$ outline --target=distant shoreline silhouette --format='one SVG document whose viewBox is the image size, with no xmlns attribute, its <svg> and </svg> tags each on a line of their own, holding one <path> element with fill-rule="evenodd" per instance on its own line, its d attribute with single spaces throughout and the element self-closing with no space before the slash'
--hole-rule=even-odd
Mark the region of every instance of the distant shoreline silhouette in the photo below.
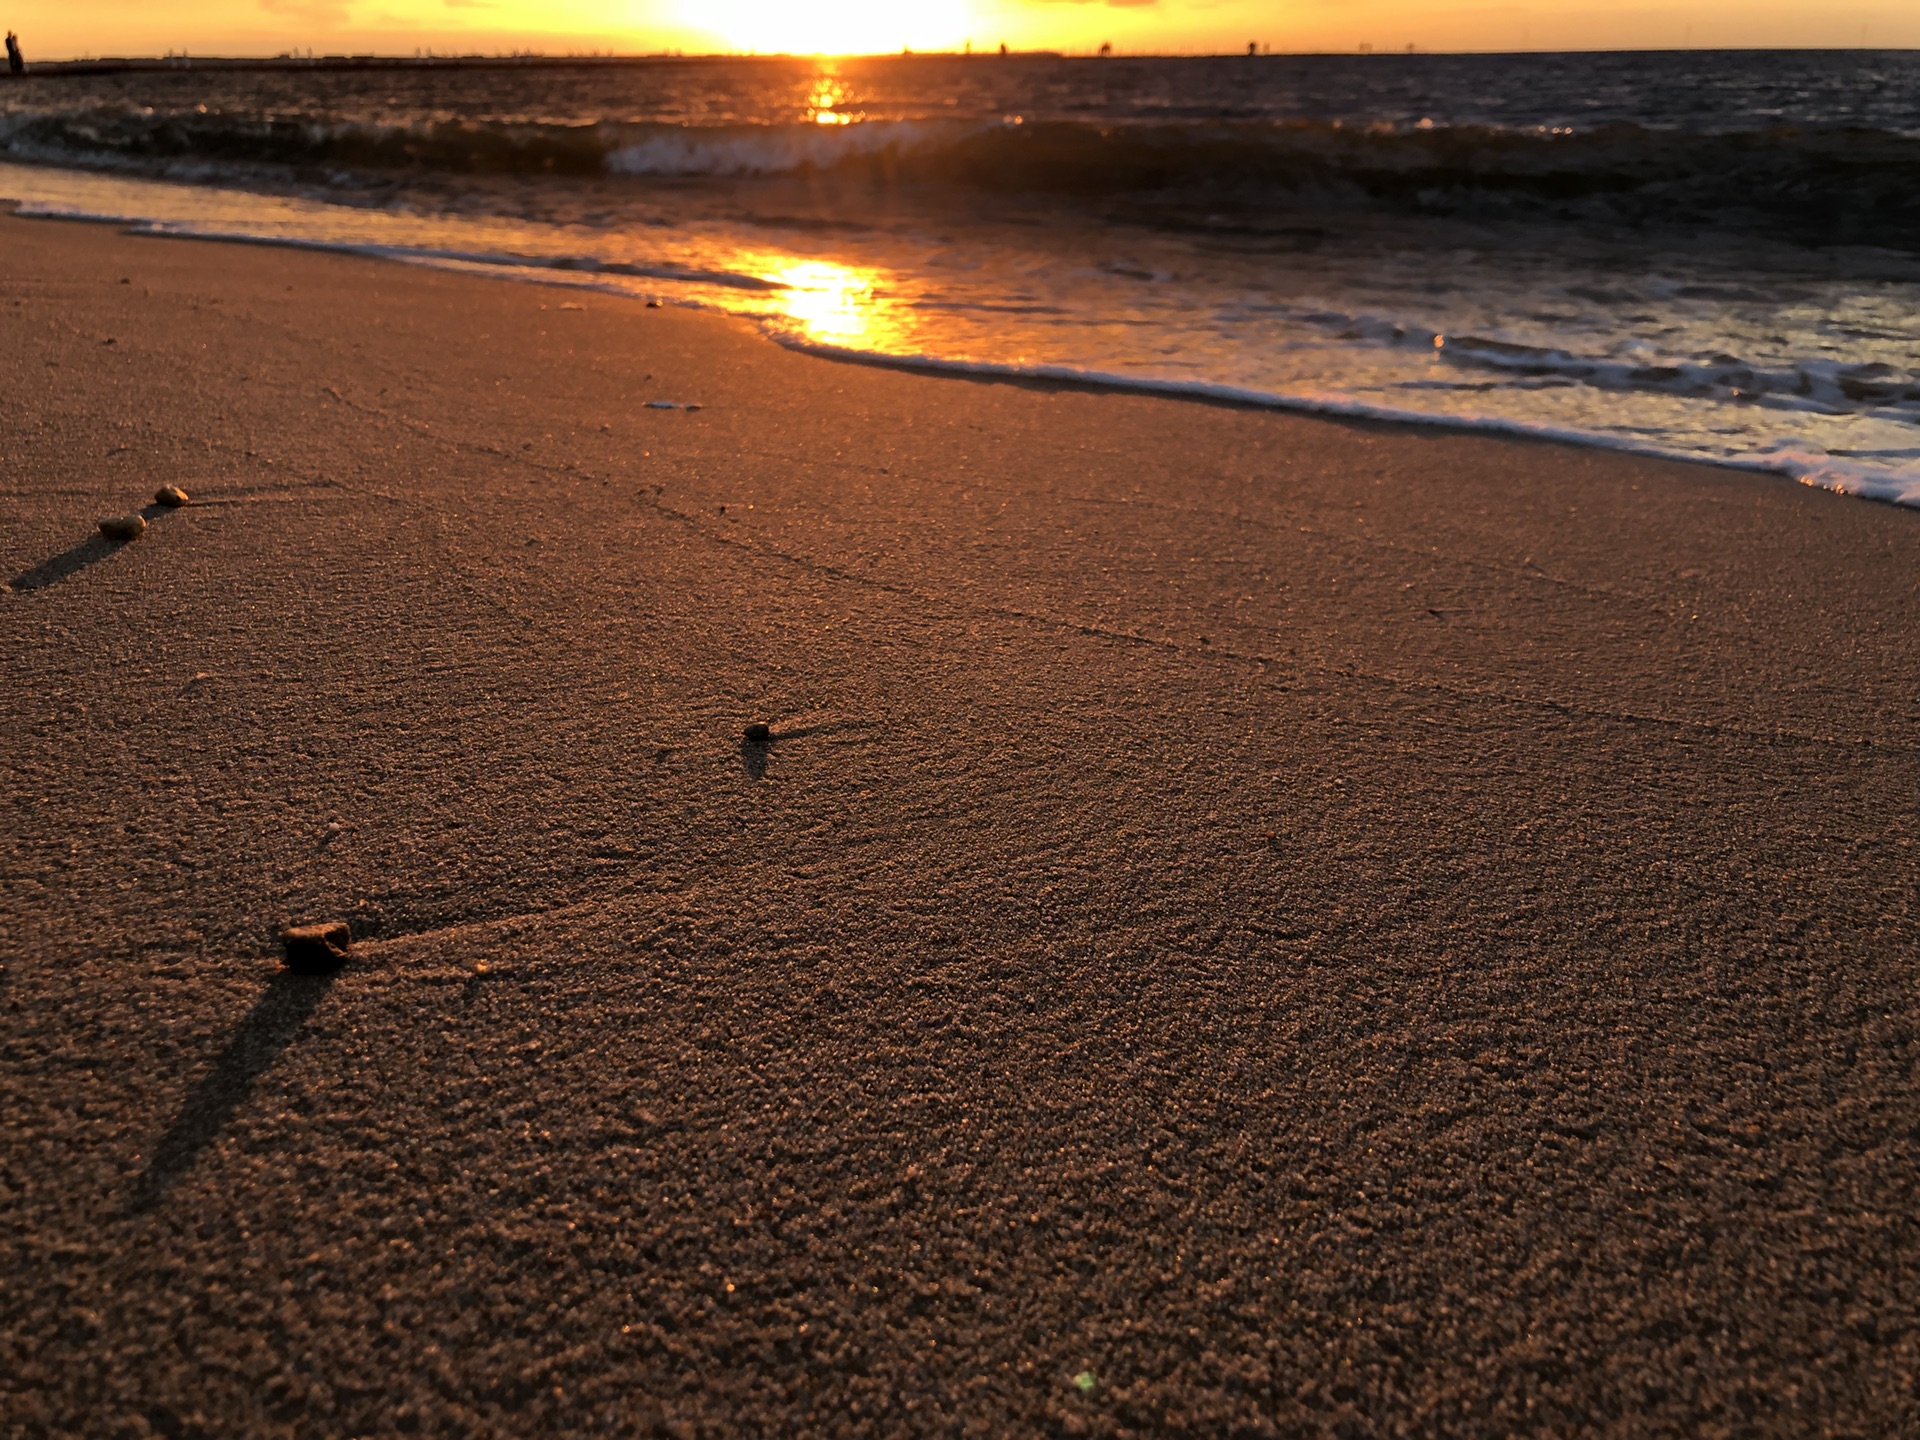
<svg viewBox="0 0 1920 1440">
<path fill-rule="evenodd" d="M 814 59 L 803 55 L 682 54 L 674 51 L 645 54 L 604 55 L 342 55 L 250 57 L 131 56 L 34 62 L 35 77 L 78 77 L 187 70 L 209 72 L 388 71 L 520 69 L 617 69 L 665 64 L 691 65 Z M 1057 51 L 1008 51 L 1003 45 L 999 54 L 1019 60 L 1057 60 L 1067 58 Z M 962 51 L 945 52 L 914 52 L 914 59 L 965 58 Z"/>
</svg>

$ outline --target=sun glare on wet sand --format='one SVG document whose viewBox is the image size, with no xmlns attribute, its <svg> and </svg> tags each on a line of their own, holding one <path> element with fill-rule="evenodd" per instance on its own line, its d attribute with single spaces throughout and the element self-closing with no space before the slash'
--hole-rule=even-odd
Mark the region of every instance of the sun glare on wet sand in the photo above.
<svg viewBox="0 0 1920 1440">
<path fill-rule="evenodd" d="M 781 310 L 802 339 L 817 344 L 863 349 L 901 340 L 902 326 L 881 294 L 881 273 L 820 260 L 786 261 L 766 268 L 767 277 L 786 287 L 781 296 Z"/>
<path fill-rule="evenodd" d="M 686 23 L 712 35 L 727 48 L 764 53 L 819 54 L 879 54 L 908 49 L 958 49 L 966 36 L 968 12 L 965 0 L 923 0 L 908 6 L 889 0 L 827 0 L 814 4 L 795 4 L 788 0 L 682 0 L 681 14 Z"/>
</svg>

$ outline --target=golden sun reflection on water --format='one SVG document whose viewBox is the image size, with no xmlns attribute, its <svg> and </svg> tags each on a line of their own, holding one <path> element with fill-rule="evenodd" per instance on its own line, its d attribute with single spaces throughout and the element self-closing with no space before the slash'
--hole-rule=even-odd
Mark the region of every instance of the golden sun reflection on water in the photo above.
<svg viewBox="0 0 1920 1440">
<path fill-rule="evenodd" d="M 816 81 L 808 99 L 808 118 L 817 125 L 841 125 L 850 124 L 861 118 L 860 114 L 847 108 L 852 95 L 848 88 L 824 70 Z"/>
<path fill-rule="evenodd" d="M 897 351 L 909 329 L 904 316 L 887 300 L 883 286 L 884 272 L 822 260 L 791 260 L 766 267 L 764 277 L 786 287 L 779 296 L 780 309 L 806 340 L 822 344 L 873 350 Z"/>
</svg>

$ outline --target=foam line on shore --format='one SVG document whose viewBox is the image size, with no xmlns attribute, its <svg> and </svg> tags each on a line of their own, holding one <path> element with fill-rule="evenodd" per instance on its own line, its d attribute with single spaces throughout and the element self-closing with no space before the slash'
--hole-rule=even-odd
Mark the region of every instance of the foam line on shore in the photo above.
<svg viewBox="0 0 1920 1440">
<path fill-rule="evenodd" d="M 772 291 L 786 288 L 776 282 L 737 272 L 667 265 L 652 265 L 569 256 L 543 257 L 524 254 L 330 240 L 307 236 L 255 234 L 244 231 L 210 229 L 187 222 L 162 221 L 109 213 L 96 213 L 45 202 L 15 202 L 14 213 L 22 218 L 68 220 L 83 223 L 124 224 L 131 235 L 155 238 L 181 238 L 347 254 L 412 263 L 445 264 L 501 278 L 543 279 L 540 275 L 516 276 L 506 273 L 512 270 L 544 271 L 557 275 L 609 275 L 720 286 L 745 291 Z M 610 293 L 628 294 L 622 287 L 603 286 Z"/>
<path fill-rule="evenodd" d="M 1629 437 L 1474 414 L 1437 414 L 1359 401 L 1335 394 L 1285 394 L 1209 382 L 1154 378 L 1057 365 L 1020 365 L 919 355 L 895 355 L 822 344 L 774 327 L 766 327 L 776 343 L 824 358 L 948 376 L 1039 381 L 1240 406 L 1506 436 L 1609 450 L 1651 458 L 1783 476 L 1813 487 L 1855 497 L 1920 508 L 1920 473 L 1870 471 L 1827 456 L 1789 450 L 1745 456 L 1717 457 L 1636 441 Z"/>
</svg>

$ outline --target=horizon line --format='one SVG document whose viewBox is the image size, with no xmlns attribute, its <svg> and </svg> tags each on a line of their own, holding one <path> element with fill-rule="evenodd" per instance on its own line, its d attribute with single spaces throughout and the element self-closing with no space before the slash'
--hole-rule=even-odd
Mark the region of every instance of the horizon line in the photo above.
<svg viewBox="0 0 1920 1440">
<path fill-rule="evenodd" d="M 301 54 L 296 51 L 248 53 L 81 54 L 29 61 L 22 77 L 75 66 L 144 66 L 190 68 L 196 65 L 279 65 L 287 68 L 416 65 L 459 63 L 635 63 L 664 60 L 763 60 L 1004 59 L 1027 58 L 1088 59 L 1196 59 L 1251 60 L 1302 58 L 1394 59 L 1478 56 L 1742 54 L 1881 54 L 1920 53 L 1920 46 L 1839 44 L 1782 46 L 1726 45 L 1625 47 L 1451 48 L 1357 46 L 1346 49 L 1264 50 L 1257 54 L 1239 50 L 1119 50 L 1043 48 L 1023 49 L 906 49 L 895 51 L 823 51 L 725 50 L 690 52 L 680 49 L 645 51 L 580 50 L 576 51 L 516 50 L 438 52 L 421 46 L 414 53 L 370 51 Z"/>
</svg>

